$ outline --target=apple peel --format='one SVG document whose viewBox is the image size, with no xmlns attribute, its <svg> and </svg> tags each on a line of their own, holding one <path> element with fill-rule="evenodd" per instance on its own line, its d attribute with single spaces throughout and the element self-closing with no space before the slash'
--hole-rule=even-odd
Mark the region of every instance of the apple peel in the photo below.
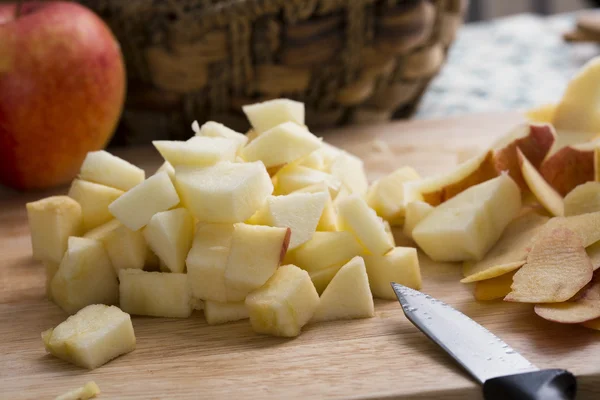
<svg viewBox="0 0 600 400">
<path fill-rule="evenodd" d="M 530 303 L 555 303 L 567 301 L 590 282 L 593 276 L 593 269 L 591 261 L 586 252 L 581 240 L 575 232 L 563 227 L 550 231 L 546 231 L 544 235 L 540 235 L 528 255 L 526 264 L 514 275 L 511 291 L 503 300 L 507 301 Z"/>
<path fill-rule="evenodd" d="M 535 306 L 535 314 L 547 320 L 567 324 L 583 323 L 600 317 L 600 282 L 596 282 L 588 288 L 578 300 L 554 304 L 539 304 Z"/>
<path fill-rule="evenodd" d="M 518 148 L 517 152 L 519 163 L 524 180 L 531 191 L 548 212 L 555 216 L 564 216 L 564 203 L 560 194 L 549 185 L 530 162 Z"/>
<path fill-rule="evenodd" d="M 547 232 L 555 229 L 559 227 L 564 227 L 576 233 L 580 238 L 584 247 L 587 247 L 599 241 L 600 241 L 600 216 L 600 212 L 595 212 L 593 213 L 583 214 L 574 216 L 564 217 L 557 217 L 550 219 L 544 227 L 540 235 L 543 235 Z"/>
<path fill-rule="evenodd" d="M 491 267 L 477 273 L 468 276 L 464 278 L 459 282 L 463 283 L 469 283 L 486 280 L 498 277 L 504 275 L 517 269 L 521 267 L 525 264 L 525 260 L 521 261 L 518 261 L 505 264 L 502 264 Z"/>
<path fill-rule="evenodd" d="M 593 269 L 595 271 L 600 268 L 600 241 L 586 247 L 586 252 L 588 255 L 592 263 Z"/>
</svg>

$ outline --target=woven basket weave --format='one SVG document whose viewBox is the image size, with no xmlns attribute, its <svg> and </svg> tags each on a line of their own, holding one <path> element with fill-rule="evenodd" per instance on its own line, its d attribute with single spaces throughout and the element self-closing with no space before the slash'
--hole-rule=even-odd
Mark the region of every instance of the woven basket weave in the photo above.
<svg viewBox="0 0 600 400">
<path fill-rule="evenodd" d="M 121 43 L 126 62 L 129 82 L 127 102 L 117 139 L 118 143 L 145 143 L 158 138 L 184 139 L 191 135 L 190 124 L 192 120 L 217 120 L 241 132 L 249 126 L 241 112 L 241 105 L 278 97 L 292 98 L 306 103 L 307 125 L 313 128 L 330 127 L 346 123 L 376 122 L 411 115 L 431 77 L 436 75 L 446 57 L 446 51 L 461 23 L 466 0 L 79 0 L 106 20 Z"/>
</svg>

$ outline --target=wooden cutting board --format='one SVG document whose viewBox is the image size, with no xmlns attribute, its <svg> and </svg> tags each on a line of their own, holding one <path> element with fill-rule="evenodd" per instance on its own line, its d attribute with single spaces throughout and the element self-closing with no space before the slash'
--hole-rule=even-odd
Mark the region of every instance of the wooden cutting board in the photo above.
<svg viewBox="0 0 600 400">
<path fill-rule="evenodd" d="M 376 301 L 376 316 L 372 319 L 327 323 L 306 327 L 300 337 L 291 340 L 257 335 L 252 332 L 247 321 L 211 327 L 198 314 L 187 319 L 133 318 L 138 345 L 135 351 L 93 371 L 83 370 L 45 354 L 39 333 L 65 320 L 65 313 L 45 299 L 43 266 L 32 260 L 24 203 L 51 193 L 18 194 L 0 190 L 0 399 L 48 399 L 94 379 L 102 390 L 101 399 L 217 398 L 274 399 L 481 399 L 480 387 L 446 355 L 406 320 L 397 302 Z M 580 399 L 600 399 L 600 333 L 580 327 L 555 324 L 536 317 L 530 305 L 497 302 L 479 303 L 473 300 L 471 287 L 458 282 L 461 276 L 460 266 L 452 264 L 436 264 L 420 256 L 425 291 L 459 309 L 498 335 L 540 368 L 560 367 L 569 369 L 579 377 Z M 325 134 L 325 139 L 364 157 L 370 178 L 374 178 L 403 165 L 411 165 L 424 174 L 443 171 L 487 145 L 521 119 L 517 114 L 494 114 L 444 120 L 402 122 L 378 126 L 362 126 Z M 158 165 L 158 155 L 151 149 L 134 149 L 116 153 L 153 171 Z"/>
</svg>

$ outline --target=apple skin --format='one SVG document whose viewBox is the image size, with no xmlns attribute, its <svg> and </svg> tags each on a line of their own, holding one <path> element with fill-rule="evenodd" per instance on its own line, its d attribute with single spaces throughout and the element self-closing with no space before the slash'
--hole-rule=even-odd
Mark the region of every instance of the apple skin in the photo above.
<svg viewBox="0 0 600 400">
<path fill-rule="evenodd" d="M 103 148 L 112 136 L 123 107 L 126 82 L 125 69 L 119 45 L 106 24 L 90 10 L 76 3 L 58 2 L 24 2 L 20 14 L 16 19 L 16 4 L 0 4 L 0 115 L 0 184 L 21 190 L 46 188 L 66 183 L 75 176 L 87 152 Z"/>
</svg>

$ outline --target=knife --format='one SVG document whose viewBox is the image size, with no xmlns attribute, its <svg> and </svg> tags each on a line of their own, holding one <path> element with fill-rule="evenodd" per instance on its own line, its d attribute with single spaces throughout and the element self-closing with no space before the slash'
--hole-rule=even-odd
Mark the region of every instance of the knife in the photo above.
<svg viewBox="0 0 600 400">
<path fill-rule="evenodd" d="M 462 313 L 441 301 L 423 293 L 396 283 L 391 283 L 406 316 L 412 323 L 460 364 L 474 378 L 483 385 L 484 400 L 570 400 L 575 399 L 577 383 L 574 374 L 562 369 L 551 369 L 541 370 L 528 361 L 500 339 L 482 326 Z"/>
</svg>

